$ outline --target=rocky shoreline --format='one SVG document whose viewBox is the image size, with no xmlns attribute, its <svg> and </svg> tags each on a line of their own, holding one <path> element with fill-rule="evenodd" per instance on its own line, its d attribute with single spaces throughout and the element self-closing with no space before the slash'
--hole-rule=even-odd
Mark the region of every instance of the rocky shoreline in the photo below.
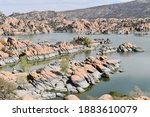
<svg viewBox="0 0 150 117">
<path fill-rule="evenodd" d="M 53 18 L 47 19 L 36 19 L 20 18 L 16 17 L 12 15 L 13 16 L 6 17 L 2 17 L 0 24 L 0 34 L 9 36 L 12 35 L 19 35 L 38 34 L 45 33 L 58 32 L 65 33 L 63 32 L 74 33 L 83 33 L 88 35 L 91 34 L 113 34 L 111 33 L 120 34 L 129 34 L 139 32 L 145 32 L 146 35 L 150 31 L 150 27 L 149 18 L 135 18 L 121 19 L 111 18 L 105 19 L 107 18 L 88 19 L 76 19 L 66 18 L 63 16 L 57 16 Z"/>
<path fill-rule="evenodd" d="M 118 100 L 118 99 L 123 100 L 150 100 L 150 97 L 145 96 L 131 97 L 126 96 L 126 97 L 113 97 L 113 96 L 109 94 L 105 94 L 96 99 L 97 100 Z M 79 98 L 75 95 L 69 95 L 64 98 L 66 100 L 80 100 L 80 98 Z M 114 98 L 118 98 L 116 99 Z"/>
<path fill-rule="evenodd" d="M 97 58 L 93 57 L 89 57 L 84 61 L 75 61 L 77 62 L 70 61 L 69 65 L 66 72 L 65 73 L 61 67 L 60 63 L 50 64 L 41 69 L 39 69 L 35 71 L 33 71 L 26 76 L 24 77 L 27 83 L 23 85 L 17 84 L 16 78 L 25 73 L 18 73 L 4 72 L 0 72 L 0 77 L 12 82 L 16 84 L 18 88 L 16 91 L 17 96 L 21 97 L 26 95 L 30 95 L 31 96 L 35 99 L 52 99 L 58 97 L 64 97 L 67 93 L 71 94 L 84 92 L 90 85 L 94 85 L 99 82 L 101 77 L 107 78 L 111 76 L 109 75 L 114 73 L 118 70 L 120 65 L 120 61 L 118 60 L 113 60 L 109 59 L 105 56 L 101 56 Z"/>
<path fill-rule="evenodd" d="M 4 66 L 8 64 L 17 63 L 19 61 L 19 57 L 17 56 L 11 56 L 13 57 L 1 58 L 0 59 L 0 66 Z"/>
<path fill-rule="evenodd" d="M 39 43 L 34 43 L 28 40 L 22 40 L 24 41 L 17 40 L 12 38 L 11 45 L 9 44 L 8 39 L 1 39 L 0 46 L 0 66 L 3 66 L 7 64 L 18 62 L 20 57 L 22 56 L 26 56 L 27 60 L 30 61 L 39 61 L 46 60 L 51 58 L 56 57 L 60 55 L 64 55 L 68 54 L 75 53 L 83 51 L 92 50 L 97 47 L 105 43 L 105 44 L 109 44 L 110 42 L 108 41 L 111 41 L 107 39 L 107 41 L 103 39 L 95 40 L 90 39 L 85 37 L 79 37 L 75 40 L 80 42 L 75 42 L 74 40 L 71 42 L 59 42 L 55 44 L 51 44 L 51 43 L 47 41 Z"/>
</svg>

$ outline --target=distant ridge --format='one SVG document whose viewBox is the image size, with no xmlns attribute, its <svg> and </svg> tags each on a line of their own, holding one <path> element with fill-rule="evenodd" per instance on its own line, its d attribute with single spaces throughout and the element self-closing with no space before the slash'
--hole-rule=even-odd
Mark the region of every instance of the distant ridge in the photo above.
<svg viewBox="0 0 150 117">
<path fill-rule="evenodd" d="M 110 5 L 105 5 L 88 8 L 83 9 L 71 10 L 59 12 L 51 11 L 34 11 L 26 13 L 14 13 L 9 16 L 10 17 L 15 17 L 20 19 L 24 19 L 41 20 L 49 20 L 53 18 L 63 18 L 63 17 L 71 19 L 73 18 L 82 19 L 88 19 L 105 18 L 143 18 L 150 17 L 150 0 L 136 0 L 132 1 L 123 3 L 112 4 Z M 0 11 L 0 19 L 3 15 L 4 18 L 4 16 Z"/>
<path fill-rule="evenodd" d="M 32 19 L 37 20 L 46 20 L 50 18 L 53 18 L 57 16 L 57 13 L 54 11 L 49 11 L 51 10 L 47 11 L 34 11 L 26 13 L 14 13 L 9 16 L 10 17 L 15 17 L 19 19 L 31 19 L 34 20 Z"/>
<path fill-rule="evenodd" d="M 138 0 L 134 1 L 123 3 L 114 4 L 110 5 L 106 5 L 94 7 L 83 9 L 73 10 L 62 12 L 61 13 L 65 15 L 68 18 L 83 18 L 87 19 L 104 18 L 128 18 L 132 17 L 137 18 L 141 18 L 150 17 L 150 0 Z"/>
</svg>

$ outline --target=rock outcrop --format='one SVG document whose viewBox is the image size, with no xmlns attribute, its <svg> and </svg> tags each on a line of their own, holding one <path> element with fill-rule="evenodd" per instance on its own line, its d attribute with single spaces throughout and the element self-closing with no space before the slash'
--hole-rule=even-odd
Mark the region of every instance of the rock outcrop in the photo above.
<svg viewBox="0 0 150 117">
<path fill-rule="evenodd" d="M 36 16 L 34 15 L 39 13 L 37 12 L 34 13 L 34 12 L 30 14 L 28 18 L 24 18 L 29 15 L 27 14 L 25 14 L 18 16 L 13 15 L 9 17 L 3 18 L 3 21 L 1 21 L 0 26 L 0 34 L 7 35 L 14 35 L 33 34 L 45 33 L 56 32 L 60 32 L 79 33 L 83 33 L 88 35 L 91 34 L 108 34 L 112 33 L 123 34 L 128 34 L 138 32 L 146 32 L 150 31 L 150 27 L 149 18 L 132 18 L 124 19 L 106 18 L 84 19 L 74 19 L 66 18 L 62 15 L 63 16 L 56 15 L 56 18 L 54 14 L 54 18 L 47 18 L 50 17 L 47 13 L 47 17 L 43 18 L 43 13 L 45 16 L 44 12 Z"/>
<path fill-rule="evenodd" d="M 0 78 L 2 78 L 10 82 L 16 83 L 17 82 L 17 78 L 22 77 L 26 78 L 28 74 L 29 73 L 22 72 L 14 73 L 7 71 L 0 71 Z"/>
<path fill-rule="evenodd" d="M 133 33 L 137 31 L 139 32 L 142 31 L 146 32 L 150 30 L 150 25 L 149 20 L 148 18 L 142 19 L 95 19 L 91 20 L 83 19 L 61 19 L 63 18 L 57 19 L 52 19 L 52 21 L 44 20 L 33 20 L 23 19 L 19 19 L 12 17 L 8 17 L 0 24 L 0 28 L 1 34 L 6 35 L 12 35 L 35 34 L 41 33 L 60 32 L 65 32 L 76 33 L 95 34 L 107 34 L 111 33 L 124 34 L 128 34 Z"/>
<path fill-rule="evenodd" d="M 127 42 L 122 44 L 118 47 L 117 51 L 120 52 L 144 52 L 145 50 L 143 48 L 139 47 L 132 43 Z"/>
<path fill-rule="evenodd" d="M 69 95 L 64 98 L 66 100 L 80 100 L 77 96 L 73 95 Z"/>
<path fill-rule="evenodd" d="M 103 95 L 97 99 L 101 100 L 113 100 L 113 97 L 109 94 L 105 94 Z"/>
<path fill-rule="evenodd" d="M 99 46 L 99 45 L 108 43 L 107 41 L 103 39 L 101 40 L 95 40 L 88 38 L 84 37 L 84 39 L 88 39 L 89 40 L 84 40 L 80 38 L 72 41 L 76 41 L 76 43 L 70 42 L 57 42 L 56 44 L 52 44 L 48 41 L 41 42 L 39 43 L 35 43 L 29 40 L 18 40 L 12 37 L 8 37 L 8 39 L 0 39 L 0 66 L 3 66 L 10 63 L 15 63 L 19 61 L 19 57 L 24 56 L 26 56 L 27 60 L 30 61 L 36 61 L 49 59 L 55 57 L 59 55 L 62 55 L 74 53 L 88 50 L 92 50 Z"/>
<path fill-rule="evenodd" d="M 123 19 L 118 19 L 112 18 L 108 19 L 102 18 L 99 18 L 95 19 L 62 19 L 58 19 L 54 21 L 56 24 L 55 31 L 58 32 L 66 32 L 77 33 L 94 34 L 107 34 L 111 33 L 124 34 L 130 34 L 138 31 L 139 32 L 148 32 L 150 29 L 150 27 L 149 18 L 145 18 L 141 19 L 142 18 L 137 19 L 133 18 Z"/>
<path fill-rule="evenodd" d="M 70 42 L 57 42 L 56 44 L 52 44 L 49 42 L 44 42 L 36 44 L 35 43 L 31 46 L 26 48 L 23 53 L 26 55 L 27 55 L 27 59 L 30 60 L 43 60 L 58 56 L 58 55 L 62 55 L 74 53 L 88 50 L 92 50 L 103 43 L 103 42 L 107 42 L 104 40 L 99 41 L 97 40 L 89 39 L 90 41 L 90 43 L 84 44 L 82 43 L 86 41 L 84 41 L 81 38 L 77 39 L 76 41 L 76 39 Z M 79 41 L 80 39 L 80 43 Z"/>
<path fill-rule="evenodd" d="M 136 100 L 150 100 L 150 97 L 145 96 L 141 96 L 139 97 L 134 97 L 131 99 Z"/>
<path fill-rule="evenodd" d="M 39 93 L 37 92 L 40 92 L 41 95 L 46 95 L 45 91 L 48 90 L 51 92 L 51 90 L 53 90 L 61 92 L 80 93 L 85 91 L 88 86 L 98 83 L 96 82 L 100 82 L 100 78 L 102 77 L 107 78 L 105 77 L 109 77 L 112 72 L 116 72 L 119 68 L 120 65 L 118 60 L 111 60 L 106 57 L 107 56 L 102 56 L 97 58 L 91 57 L 87 58 L 85 61 L 81 62 L 71 62 L 68 67 L 67 71 L 65 73 L 63 70 L 59 65 L 59 63 L 57 63 L 54 65 L 50 64 L 41 69 L 34 71 L 31 72 L 28 76 L 28 82 L 32 84 L 32 87 L 37 94 L 34 95 L 38 95 Z M 42 97 L 42 98 L 46 99 L 50 97 L 51 96 L 47 97 Z"/>
<path fill-rule="evenodd" d="M 105 45 L 104 44 L 101 48 L 100 46 L 99 53 L 97 53 L 101 55 L 105 54 L 117 52 L 117 49 L 116 48 Z"/>
<path fill-rule="evenodd" d="M 101 96 L 97 99 L 100 100 L 150 100 L 150 97 L 146 96 L 142 96 L 132 97 L 124 95 L 122 98 L 122 96 L 120 97 L 121 96 L 117 97 L 119 96 L 115 97 L 117 96 L 112 96 L 109 94 L 105 94 Z"/>
<path fill-rule="evenodd" d="M 6 35 L 17 35 L 32 34 L 45 33 L 49 33 L 53 31 L 51 27 L 49 26 L 47 21 L 30 20 L 24 19 L 19 19 L 12 17 L 7 17 L 4 21 L 0 26 L 1 31 L 4 32 L 1 34 Z"/>
<path fill-rule="evenodd" d="M 0 39 L 0 66 L 3 66 L 7 64 L 15 63 L 19 61 L 19 55 L 22 54 L 22 51 L 29 46 L 32 45 L 32 42 L 28 40 L 22 40 L 24 41 L 18 40 L 14 39 L 16 38 L 10 38 L 10 37 L 7 39 Z"/>
<path fill-rule="evenodd" d="M 21 100 L 34 100 L 32 96 L 24 95 L 26 96 L 21 97 Z"/>
</svg>

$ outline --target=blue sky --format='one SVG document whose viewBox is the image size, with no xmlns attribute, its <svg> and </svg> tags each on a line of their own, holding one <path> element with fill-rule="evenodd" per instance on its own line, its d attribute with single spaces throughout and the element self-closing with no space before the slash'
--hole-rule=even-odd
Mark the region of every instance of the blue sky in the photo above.
<svg viewBox="0 0 150 117">
<path fill-rule="evenodd" d="M 34 10 L 40 10 L 38 11 L 45 10 L 53 10 L 57 11 L 68 10 L 74 9 L 85 8 L 95 6 L 107 4 L 109 4 L 123 2 L 132 1 L 130 0 L 0 0 L 0 11 L 1 11 L 6 14 L 7 14 L 7 15 L 12 13 L 13 12 L 28 12 Z"/>
</svg>

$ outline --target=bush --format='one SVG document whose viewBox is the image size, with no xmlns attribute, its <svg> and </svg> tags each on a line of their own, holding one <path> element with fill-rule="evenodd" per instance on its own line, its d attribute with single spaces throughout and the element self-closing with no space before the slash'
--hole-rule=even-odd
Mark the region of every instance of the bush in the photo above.
<svg viewBox="0 0 150 117">
<path fill-rule="evenodd" d="M 82 45 L 86 45 L 87 46 L 92 43 L 92 39 L 91 39 L 87 37 L 79 37 L 76 39 L 75 37 L 70 43 L 74 45 L 79 45 L 77 44 Z"/>
<path fill-rule="evenodd" d="M 24 71 L 28 71 L 28 69 L 30 66 L 27 61 L 26 57 L 20 57 L 21 66 Z"/>
<path fill-rule="evenodd" d="M 21 87 L 24 88 L 25 86 L 28 82 L 26 77 L 22 76 L 23 77 L 19 77 L 16 79 L 16 83 Z"/>
<path fill-rule="evenodd" d="M 7 81 L 2 78 L 0 78 L 0 99 L 3 100 L 9 100 L 17 98 L 15 96 L 14 90 L 16 89 L 16 86 L 14 84 Z"/>
<path fill-rule="evenodd" d="M 68 58 L 62 58 L 62 60 L 60 64 L 61 70 L 66 74 L 69 67 L 69 63 L 70 65 L 69 60 Z"/>
<path fill-rule="evenodd" d="M 92 43 L 92 39 L 86 37 L 86 39 L 85 37 L 83 41 L 84 45 L 88 45 L 87 46 Z"/>
</svg>

